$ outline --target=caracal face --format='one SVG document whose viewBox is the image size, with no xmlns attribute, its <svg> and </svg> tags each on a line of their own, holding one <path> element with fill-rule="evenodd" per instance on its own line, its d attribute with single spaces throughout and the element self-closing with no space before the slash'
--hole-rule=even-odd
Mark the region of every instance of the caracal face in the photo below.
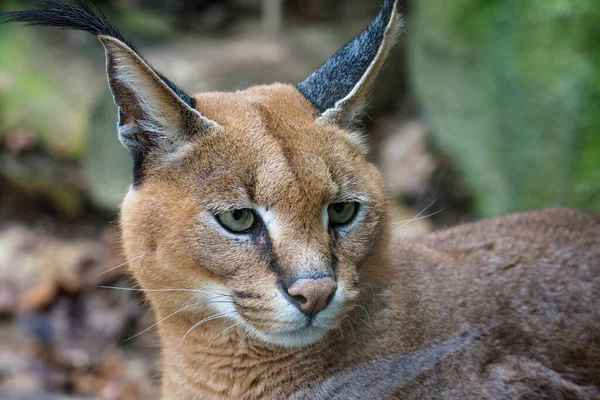
<svg viewBox="0 0 600 400">
<path fill-rule="evenodd" d="M 132 258 L 146 253 L 143 262 L 131 262 L 134 275 L 145 289 L 179 288 L 198 289 L 198 294 L 182 292 L 173 308 L 197 303 L 197 317 L 222 314 L 265 342 L 282 346 L 301 346 L 314 343 L 341 325 L 347 312 L 351 310 L 357 297 L 361 266 L 368 260 L 380 235 L 386 211 L 383 179 L 348 132 L 333 124 L 314 118 L 312 107 L 293 86 L 271 85 L 231 94 L 197 95 L 198 107 L 204 115 L 218 123 L 220 128 L 204 135 L 194 135 L 181 151 L 145 177 L 142 186 L 130 190 L 123 204 L 122 222 L 128 256 Z M 287 291 L 292 283 L 301 278 L 315 279 L 330 277 L 337 285 L 328 296 L 326 308 L 316 313 L 304 313 Z M 232 210 L 246 210 L 247 227 L 241 232 L 231 231 L 218 217 Z M 338 225 L 331 221 L 331 205 L 352 204 L 348 220 Z M 280 98 L 287 98 L 286 107 L 281 106 Z"/>
<path fill-rule="evenodd" d="M 105 49 L 108 82 L 118 110 L 118 138 L 134 159 L 133 182 L 120 211 L 123 243 L 134 278 L 147 293 L 158 318 L 165 319 L 177 313 L 192 326 L 188 333 L 207 320 L 223 318 L 270 344 L 293 347 L 312 344 L 340 326 L 358 298 L 361 269 L 372 257 L 378 257 L 387 218 L 383 180 L 376 168 L 367 161 L 365 146 L 354 129 L 375 80 L 402 27 L 399 5 L 393 0 L 384 0 L 380 13 L 365 30 L 298 85 L 257 86 L 235 93 L 203 93 L 191 97 L 152 67 L 97 8 L 56 1 L 47 2 L 44 10 L 7 13 L 6 20 L 87 31 L 96 35 Z"/>
</svg>

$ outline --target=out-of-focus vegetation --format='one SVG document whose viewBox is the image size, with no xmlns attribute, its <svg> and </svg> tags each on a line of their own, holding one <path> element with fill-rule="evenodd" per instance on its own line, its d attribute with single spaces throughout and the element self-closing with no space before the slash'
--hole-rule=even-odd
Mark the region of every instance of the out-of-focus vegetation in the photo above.
<svg viewBox="0 0 600 400">
<path fill-rule="evenodd" d="M 416 4 L 413 22 L 409 29 L 410 55 L 413 81 L 426 119 L 431 125 L 437 145 L 450 156 L 473 195 L 475 210 L 482 215 L 496 215 L 525 209 L 559 205 L 600 210 L 600 47 L 600 3 L 594 0 L 526 2 L 517 0 L 484 2 L 471 0 L 421 0 Z"/>
<path fill-rule="evenodd" d="M 593 0 L 539 2 L 454 0 L 405 0 L 406 30 L 378 84 L 364 124 L 372 144 L 372 157 L 388 178 L 396 234 L 418 236 L 436 227 L 484 216 L 557 204 L 600 211 L 600 49 L 600 5 Z M 102 47 L 90 34 L 0 24 L 0 316 L 0 398 L 63 398 L 62 394 L 88 398 L 151 398 L 157 395 L 153 352 L 144 351 L 155 341 L 152 330 L 122 344 L 118 343 L 149 327 L 151 318 L 135 295 L 98 288 L 102 285 L 123 286 L 131 284 L 122 274 L 121 259 L 115 223 L 117 207 L 131 179 L 131 160 L 116 138 L 116 109 L 107 88 Z M 212 90 L 238 90 L 254 84 L 278 81 L 299 82 L 368 23 L 381 4 L 372 0 L 105 0 L 97 2 L 155 66 L 189 92 Z M 0 11 L 29 7 L 32 1 L 0 1 Z M 405 223 L 429 205 L 419 219 Z"/>
</svg>

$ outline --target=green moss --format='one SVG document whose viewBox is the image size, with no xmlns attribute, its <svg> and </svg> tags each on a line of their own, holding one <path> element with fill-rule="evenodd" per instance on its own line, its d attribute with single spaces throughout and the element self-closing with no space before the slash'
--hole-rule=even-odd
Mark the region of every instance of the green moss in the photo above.
<svg viewBox="0 0 600 400">
<path fill-rule="evenodd" d="M 132 9 L 121 9 L 119 13 L 120 26 L 126 27 L 128 31 L 131 31 L 143 37 L 158 39 L 164 38 L 173 34 L 175 32 L 173 19 L 164 13 L 154 12 L 138 8 Z"/>
<path fill-rule="evenodd" d="M 78 56 L 73 49 L 49 49 L 35 29 L 14 25 L 0 25 L 0 76 L 2 77 L 0 87 L 0 134 L 16 130 L 26 130 L 35 134 L 42 147 L 57 158 L 78 158 L 83 150 L 86 134 L 86 125 L 91 101 L 103 78 L 101 72 L 96 80 L 94 76 L 96 70 L 88 68 L 87 61 Z"/>
<path fill-rule="evenodd" d="M 463 178 L 472 190 L 477 209 L 481 215 L 497 215 L 512 211 L 555 205 L 567 205 L 600 210 L 598 180 L 600 153 L 598 147 L 599 95 L 600 66 L 597 53 L 599 13 L 591 0 L 578 1 L 550 0 L 543 2 L 463 0 L 421 0 L 417 4 L 415 21 L 409 27 L 413 82 L 439 146 L 450 154 Z"/>
</svg>

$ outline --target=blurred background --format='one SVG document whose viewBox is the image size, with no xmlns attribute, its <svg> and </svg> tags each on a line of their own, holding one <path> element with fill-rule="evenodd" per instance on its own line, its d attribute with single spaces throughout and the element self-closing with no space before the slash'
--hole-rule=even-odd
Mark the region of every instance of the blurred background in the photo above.
<svg viewBox="0 0 600 400">
<path fill-rule="evenodd" d="M 157 343 L 153 330 L 123 342 L 151 325 L 152 319 L 141 296 L 134 292 L 106 289 L 99 286 L 134 287 L 124 270 L 117 226 L 118 205 L 131 179 L 131 160 L 116 138 L 116 111 L 105 80 L 103 50 L 93 35 L 52 29 L 0 24 L 0 399 L 151 399 L 157 397 Z M 549 206 L 565 206 L 600 211 L 600 4 L 595 0 L 564 1 L 476 0 L 401 0 L 407 28 L 376 88 L 364 124 L 372 145 L 371 156 L 387 177 L 392 198 L 395 234 L 412 238 L 438 228 L 484 217 Z M 235 90 L 259 83 L 300 81 L 367 25 L 382 4 L 377 0 L 95 0 L 152 63 L 187 91 Z M 0 0 L 0 11 L 28 8 L 32 2 Z"/>
</svg>

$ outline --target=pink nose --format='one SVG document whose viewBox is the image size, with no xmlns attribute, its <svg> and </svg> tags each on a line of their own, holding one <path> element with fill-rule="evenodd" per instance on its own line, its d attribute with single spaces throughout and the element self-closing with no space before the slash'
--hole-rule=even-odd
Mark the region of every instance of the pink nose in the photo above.
<svg viewBox="0 0 600 400">
<path fill-rule="evenodd" d="M 337 284 L 334 279 L 329 277 L 317 279 L 300 279 L 295 282 L 286 290 L 291 297 L 292 302 L 297 305 L 302 312 L 308 315 L 313 316 L 326 308 L 331 301 L 337 288 Z"/>
</svg>

